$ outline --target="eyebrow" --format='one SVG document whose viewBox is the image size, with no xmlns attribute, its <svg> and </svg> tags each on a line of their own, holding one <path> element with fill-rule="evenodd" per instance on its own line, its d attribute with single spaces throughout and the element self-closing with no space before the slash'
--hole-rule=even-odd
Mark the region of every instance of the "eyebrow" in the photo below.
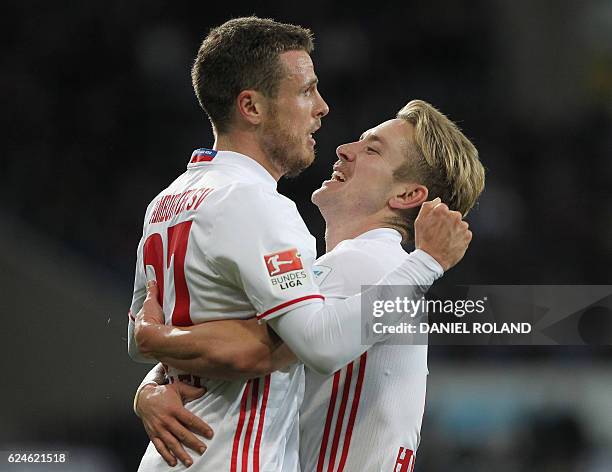
<svg viewBox="0 0 612 472">
<path fill-rule="evenodd" d="M 308 81 L 303 87 L 305 88 L 309 88 L 313 86 L 314 85 L 318 84 L 319 79 L 317 78 L 319 77 L 314 77 L 314 78 Z"/>
<path fill-rule="evenodd" d="M 386 140 L 379 136 L 371 132 L 365 132 L 360 136 L 360 140 L 366 139 L 377 142 L 384 146 L 387 146 Z"/>
</svg>

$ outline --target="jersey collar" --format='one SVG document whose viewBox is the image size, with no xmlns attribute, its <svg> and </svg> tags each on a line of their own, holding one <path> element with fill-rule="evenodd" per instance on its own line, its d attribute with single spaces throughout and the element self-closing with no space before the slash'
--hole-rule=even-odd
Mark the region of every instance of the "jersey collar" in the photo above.
<svg viewBox="0 0 612 472">
<path fill-rule="evenodd" d="M 402 238 L 401 234 L 397 230 L 390 228 L 375 228 L 377 229 L 370 230 L 366 232 L 361 234 L 353 239 L 381 240 L 391 240 L 401 244 Z"/>
<path fill-rule="evenodd" d="M 207 165 L 212 163 L 232 166 L 240 168 L 265 185 L 277 189 L 277 182 L 263 166 L 253 159 L 243 154 L 232 151 L 220 151 L 204 148 L 200 148 L 193 151 L 189 162 L 187 166 L 188 169 L 201 166 Z"/>
</svg>

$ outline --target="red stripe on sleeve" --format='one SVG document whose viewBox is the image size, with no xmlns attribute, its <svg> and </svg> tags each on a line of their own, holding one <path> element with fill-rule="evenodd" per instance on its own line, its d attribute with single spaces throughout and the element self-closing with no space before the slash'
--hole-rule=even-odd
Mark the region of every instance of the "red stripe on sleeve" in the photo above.
<svg viewBox="0 0 612 472">
<path fill-rule="evenodd" d="M 360 363 L 351 410 L 347 426 L 347 429 L 344 440 L 343 449 L 340 462 L 338 468 L 338 472 L 342 472 L 346 462 L 349 450 L 352 434 L 360 399 L 364 378 L 367 356 L 367 351 L 361 356 Z"/>
<path fill-rule="evenodd" d="M 302 297 L 286 302 L 275 307 L 261 314 L 257 314 L 257 319 L 262 319 L 267 316 L 277 311 L 287 307 L 305 300 L 318 298 L 324 301 L 325 297 L 319 294 L 311 295 Z"/>
<path fill-rule="evenodd" d="M 332 391 L 326 419 L 324 430 L 317 467 L 317 472 L 322 472 L 329 437 L 330 430 L 338 392 L 340 375 L 340 371 L 337 371 L 334 375 Z"/>
<path fill-rule="evenodd" d="M 342 398 L 336 423 L 335 433 L 332 444 L 328 466 L 328 472 L 332 472 L 335 464 L 335 459 L 339 443 L 340 436 L 343 428 L 343 422 L 348 400 L 352 378 L 353 366 L 354 362 L 347 365 Z"/>
<path fill-rule="evenodd" d="M 249 380 L 246 385 L 241 399 L 239 419 L 236 431 L 234 438 L 233 445 L 231 460 L 231 472 L 236 472 L 237 468 L 237 458 L 241 434 L 243 429 L 246 412 L 246 405 L 251 383 L 251 380 Z"/>
</svg>

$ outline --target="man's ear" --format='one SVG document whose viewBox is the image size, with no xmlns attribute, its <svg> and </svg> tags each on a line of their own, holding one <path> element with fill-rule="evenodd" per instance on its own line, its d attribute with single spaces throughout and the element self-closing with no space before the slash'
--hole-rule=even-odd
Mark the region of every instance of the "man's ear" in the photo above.
<svg viewBox="0 0 612 472">
<path fill-rule="evenodd" d="M 238 114 L 242 119 L 247 121 L 250 125 L 259 125 L 263 119 L 263 115 L 265 112 L 265 99 L 261 93 L 254 90 L 243 90 L 238 96 L 236 100 Z"/>
<path fill-rule="evenodd" d="M 388 204 L 393 209 L 400 209 L 400 210 L 418 207 L 427 201 L 428 193 L 428 188 L 422 185 L 412 183 L 414 184 L 404 184 L 397 186 L 395 195 L 389 199 Z"/>
</svg>

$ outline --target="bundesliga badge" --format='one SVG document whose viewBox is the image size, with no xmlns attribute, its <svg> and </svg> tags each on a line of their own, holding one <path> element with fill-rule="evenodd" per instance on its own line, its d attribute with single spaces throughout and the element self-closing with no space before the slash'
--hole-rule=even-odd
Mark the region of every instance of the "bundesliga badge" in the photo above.
<svg viewBox="0 0 612 472">
<path fill-rule="evenodd" d="M 276 276 L 291 271 L 303 269 L 302 263 L 299 255 L 296 248 L 263 256 L 270 276 Z"/>
<path fill-rule="evenodd" d="M 306 276 L 298 250 L 294 248 L 285 251 L 264 255 L 264 260 L 273 286 L 282 291 L 295 287 L 301 286 Z"/>
</svg>

